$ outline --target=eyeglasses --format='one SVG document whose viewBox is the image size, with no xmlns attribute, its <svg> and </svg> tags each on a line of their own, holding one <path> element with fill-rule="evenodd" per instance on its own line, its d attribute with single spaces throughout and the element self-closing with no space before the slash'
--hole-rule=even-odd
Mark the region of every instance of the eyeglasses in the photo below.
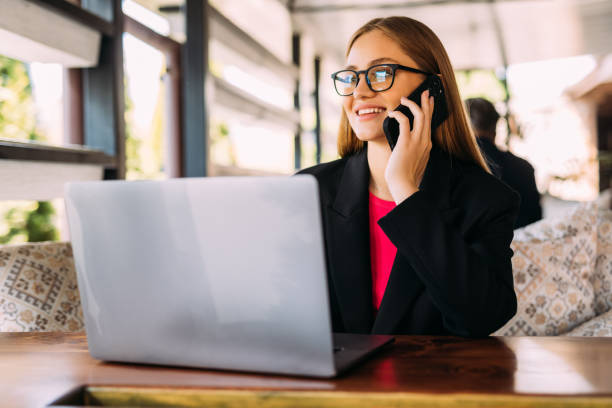
<svg viewBox="0 0 612 408">
<path fill-rule="evenodd" d="M 347 96 L 352 95 L 359 82 L 361 73 L 364 73 L 369 88 L 375 92 L 379 92 L 387 90 L 391 88 L 394 82 L 395 74 L 396 70 L 399 69 L 411 72 L 427 75 L 435 75 L 418 69 L 396 64 L 380 64 L 372 66 L 365 70 L 360 71 L 350 70 L 342 70 L 331 74 L 336 92 L 342 96 Z"/>
</svg>

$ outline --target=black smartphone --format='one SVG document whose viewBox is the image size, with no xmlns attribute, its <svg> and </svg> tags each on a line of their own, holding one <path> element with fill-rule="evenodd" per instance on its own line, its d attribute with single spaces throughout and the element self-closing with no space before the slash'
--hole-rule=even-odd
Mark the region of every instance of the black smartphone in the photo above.
<svg viewBox="0 0 612 408">
<path fill-rule="evenodd" d="M 407 97 L 418 105 L 421 106 L 421 96 L 424 91 L 429 89 L 430 95 L 434 97 L 434 111 L 432 117 L 432 133 L 449 115 L 444 91 L 441 80 L 437 75 L 430 75 Z M 387 117 L 383 123 L 383 129 L 392 151 L 399 136 L 399 122 L 393 118 Z M 401 104 L 394 110 L 401 112 L 408 117 L 411 130 L 413 126 L 414 116 L 408 107 Z"/>
</svg>

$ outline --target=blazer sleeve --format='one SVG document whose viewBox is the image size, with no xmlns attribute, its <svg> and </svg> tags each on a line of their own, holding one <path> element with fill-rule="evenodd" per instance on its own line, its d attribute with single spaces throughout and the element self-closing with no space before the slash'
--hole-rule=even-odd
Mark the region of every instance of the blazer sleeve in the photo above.
<svg viewBox="0 0 612 408">
<path fill-rule="evenodd" d="M 377 222 L 394 245 L 410 262 L 418 276 L 425 285 L 432 300 L 442 313 L 444 327 L 452 333 L 467 337 L 487 336 L 502 326 L 516 313 L 517 303 L 513 282 L 511 259 L 513 254 L 510 244 L 513 238 L 513 225 L 517 215 L 520 199 L 517 194 L 512 193 L 502 204 L 489 206 L 471 226 L 477 228 L 468 242 L 461 233 L 458 226 L 445 222 L 440 212 L 423 191 L 418 190 Z"/>
</svg>

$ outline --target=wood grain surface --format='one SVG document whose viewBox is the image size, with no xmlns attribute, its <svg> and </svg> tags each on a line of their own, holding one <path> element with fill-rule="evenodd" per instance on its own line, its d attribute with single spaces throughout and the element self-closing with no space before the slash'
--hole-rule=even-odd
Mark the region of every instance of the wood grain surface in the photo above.
<svg viewBox="0 0 612 408">
<path fill-rule="evenodd" d="M 262 406 L 266 407 L 295 406 L 526 406 L 612 406 L 612 338 L 525 337 L 472 339 L 424 336 L 397 336 L 396 343 L 339 378 L 330 380 L 192 369 L 102 362 L 89 356 L 85 334 L 43 333 L 0 333 L 0 406 L 23 407 L 44 407 L 72 390 L 85 387 L 91 401 L 125 405 L 174 406 Z"/>
</svg>

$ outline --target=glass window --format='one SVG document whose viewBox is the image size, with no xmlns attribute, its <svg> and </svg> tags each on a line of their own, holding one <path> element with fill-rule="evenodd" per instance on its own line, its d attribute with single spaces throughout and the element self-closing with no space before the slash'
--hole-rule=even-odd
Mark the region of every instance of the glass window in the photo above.
<svg viewBox="0 0 612 408">
<path fill-rule="evenodd" d="M 0 55 L 0 139 L 7 139 L 42 142 L 54 145 L 64 145 L 63 134 L 63 70 L 61 66 L 56 64 L 26 63 Z"/>
<path fill-rule="evenodd" d="M 167 140 L 166 87 L 164 81 L 166 70 L 166 60 L 163 53 L 131 35 L 126 33 L 124 37 L 124 64 L 126 101 L 125 105 L 126 141 L 126 179 L 159 179 L 167 177 L 164 172 L 165 153 Z"/>
<path fill-rule="evenodd" d="M 0 55 L 0 139 L 39 142 L 55 145 L 63 145 L 63 72 L 61 66 L 52 64 L 25 63 Z M 0 244 L 64 239 L 66 229 L 62 226 L 63 200 L 50 201 L 0 201 Z"/>
<path fill-rule="evenodd" d="M 210 149 L 211 175 L 232 174 L 232 170 L 243 169 L 233 174 L 283 174 L 294 172 L 294 135 L 297 123 L 292 124 L 291 120 L 275 120 L 275 116 L 291 117 L 293 113 L 293 95 L 295 83 L 288 70 L 284 73 L 282 68 L 276 71 L 270 62 L 276 59 L 279 66 L 288 65 L 291 60 L 291 29 L 289 13 L 283 5 L 274 0 L 259 0 L 248 2 L 230 0 L 226 1 L 211 1 L 211 5 L 241 30 L 247 33 L 275 57 L 262 56 L 267 62 L 251 60 L 251 56 L 241 54 L 239 45 L 235 48 L 224 39 L 211 37 L 209 44 L 209 63 L 211 75 L 219 79 L 210 84 L 215 88 L 210 91 L 209 115 L 210 119 Z M 227 87 L 244 96 L 244 101 L 237 103 L 235 98 L 222 97 L 222 93 L 227 92 Z M 267 106 L 271 107 L 272 111 L 264 112 Z M 250 106 L 241 109 L 242 103 Z M 228 104 L 229 99 L 235 103 Z"/>
</svg>

